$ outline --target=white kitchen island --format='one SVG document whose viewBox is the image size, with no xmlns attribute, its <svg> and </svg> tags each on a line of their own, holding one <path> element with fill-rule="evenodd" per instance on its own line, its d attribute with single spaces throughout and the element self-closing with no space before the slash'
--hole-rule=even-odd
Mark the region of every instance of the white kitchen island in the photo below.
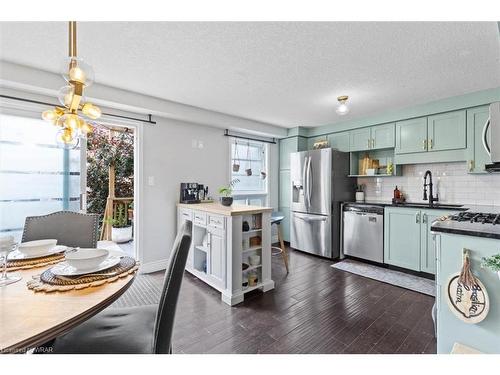
<svg viewBox="0 0 500 375">
<path fill-rule="evenodd" d="M 193 225 L 192 242 L 186 266 L 186 270 L 212 287 L 221 292 L 223 301 L 231 306 L 243 302 L 245 293 L 259 288 L 264 292 L 274 289 L 274 282 L 271 278 L 271 216 L 272 208 L 246 205 L 234 205 L 227 207 L 217 203 L 202 203 L 198 204 L 178 204 L 178 227 L 186 220 L 192 221 Z M 255 285 L 243 286 L 243 282 L 247 281 L 249 272 L 258 278 Z M 250 265 L 249 257 L 253 255 L 257 255 L 261 258 L 259 264 Z M 243 271 L 243 263 L 250 266 Z M 244 231 L 244 221 L 248 224 Z"/>
</svg>

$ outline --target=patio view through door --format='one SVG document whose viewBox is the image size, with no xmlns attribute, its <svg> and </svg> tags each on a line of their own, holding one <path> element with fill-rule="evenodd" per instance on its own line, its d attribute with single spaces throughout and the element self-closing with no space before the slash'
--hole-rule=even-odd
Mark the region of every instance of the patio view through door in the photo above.
<svg viewBox="0 0 500 375">
<path fill-rule="evenodd" d="M 0 236 L 13 235 L 17 242 L 21 240 L 25 217 L 43 215 L 62 210 L 95 213 L 100 215 L 102 225 L 108 224 L 108 230 L 100 230 L 100 240 L 120 240 L 118 246 L 131 255 L 135 255 L 132 228 L 133 228 L 134 132 L 127 128 L 113 127 L 112 134 L 109 127 L 96 125 L 94 134 L 90 135 L 88 142 L 82 139 L 75 149 L 60 148 L 55 141 L 58 128 L 38 117 L 40 113 L 2 109 L 0 116 Z M 112 162 L 116 164 L 116 177 L 114 193 L 109 194 L 108 188 L 109 174 L 108 165 Z M 109 211 L 108 220 L 104 220 L 106 205 L 110 198 L 114 212 Z M 118 239 L 115 232 L 120 232 Z"/>
<path fill-rule="evenodd" d="M 82 197 L 85 192 L 86 163 L 84 157 L 86 144 L 82 141 L 76 149 L 68 150 L 59 148 L 55 141 L 58 128 L 46 122 L 40 118 L 30 117 L 25 112 L 19 115 L 14 111 L 8 112 L 3 109 L 0 116 L 0 235 L 13 235 L 17 241 L 21 240 L 24 223 L 26 217 L 46 214 L 57 211 L 64 210 L 79 212 L 82 208 Z"/>
</svg>

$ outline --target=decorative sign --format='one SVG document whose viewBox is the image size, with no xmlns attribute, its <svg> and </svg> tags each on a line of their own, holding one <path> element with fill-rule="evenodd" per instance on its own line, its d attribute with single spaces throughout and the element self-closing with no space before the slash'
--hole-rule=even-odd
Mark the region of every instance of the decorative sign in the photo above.
<svg viewBox="0 0 500 375">
<path fill-rule="evenodd" d="M 326 140 L 322 140 L 318 141 L 313 144 L 313 148 L 314 150 L 318 149 L 327 148 L 328 146 L 328 141 Z"/>
<path fill-rule="evenodd" d="M 460 282 L 460 274 L 457 273 L 449 279 L 447 290 L 448 298 L 448 304 L 450 309 L 458 318 L 467 323 L 475 324 L 480 322 L 485 319 L 489 311 L 489 298 L 486 290 L 483 284 L 479 279 L 475 279 L 476 284 L 472 286 L 465 285 Z"/>
</svg>

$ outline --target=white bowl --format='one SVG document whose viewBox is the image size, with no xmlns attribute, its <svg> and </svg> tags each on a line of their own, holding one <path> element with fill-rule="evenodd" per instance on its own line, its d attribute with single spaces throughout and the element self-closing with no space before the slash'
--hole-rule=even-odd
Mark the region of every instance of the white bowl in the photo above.
<svg viewBox="0 0 500 375">
<path fill-rule="evenodd" d="M 65 255 L 65 261 L 71 266 L 79 270 L 93 269 L 100 265 L 109 255 L 109 251 L 104 249 L 87 249 L 83 248 L 72 251 L 67 252 Z"/>
<path fill-rule="evenodd" d="M 47 253 L 53 248 L 57 245 L 57 239 L 46 239 L 42 240 L 38 240 L 25 242 L 19 244 L 18 248 L 19 252 L 20 252 L 27 256 L 31 256 L 42 255 Z"/>
<path fill-rule="evenodd" d="M 250 265 L 255 266 L 260 265 L 261 257 L 258 255 L 252 255 L 248 257 L 248 258 Z"/>
</svg>

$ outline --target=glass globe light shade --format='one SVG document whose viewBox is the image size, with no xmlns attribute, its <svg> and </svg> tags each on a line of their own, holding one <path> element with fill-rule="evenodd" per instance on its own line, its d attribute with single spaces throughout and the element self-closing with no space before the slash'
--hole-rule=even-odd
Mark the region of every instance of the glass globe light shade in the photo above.
<svg viewBox="0 0 500 375">
<path fill-rule="evenodd" d="M 86 137 L 89 132 L 90 134 L 93 130 L 93 125 L 85 121 L 83 121 L 83 123 L 80 129 L 83 137 Z"/>
<path fill-rule="evenodd" d="M 340 115 L 345 115 L 349 112 L 349 108 L 345 102 L 341 102 L 338 106 L 336 110 L 336 113 Z"/>
<path fill-rule="evenodd" d="M 53 110 L 47 110 L 42 113 L 42 119 L 46 121 L 50 121 L 53 122 L 57 120 L 59 116 L 58 115 L 55 110 L 51 109 Z"/>
<path fill-rule="evenodd" d="M 56 143 L 60 148 L 69 149 L 73 149 L 77 147 L 79 143 L 79 138 L 72 129 L 68 128 L 61 128 L 56 135 Z"/>
<path fill-rule="evenodd" d="M 64 106 L 69 108 L 71 104 L 73 97 L 74 90 L 72 86 L 68 85 L 61 88 L 58 93 L 58 99 L 60 103 Z"/>
<path fill-rule="evenodd" d="M 87 87 L 91 85 L 94 81 L 94 72 L 91 66 L 82 59 L 77 57 L 68 57 L 63 60 L 61 69 L 61 73 L 64 79 L 68 82 L 72 81 L 82 83 Z"/>
<path fill-rule="evenodd" d="M 100 115 L 102 114 L 100 108 L 88 102 L 83 105 L 82 109 L 82 113 L 88 117 L 93 120 L 97 119 L 102 116 Z"/>
</svg>

